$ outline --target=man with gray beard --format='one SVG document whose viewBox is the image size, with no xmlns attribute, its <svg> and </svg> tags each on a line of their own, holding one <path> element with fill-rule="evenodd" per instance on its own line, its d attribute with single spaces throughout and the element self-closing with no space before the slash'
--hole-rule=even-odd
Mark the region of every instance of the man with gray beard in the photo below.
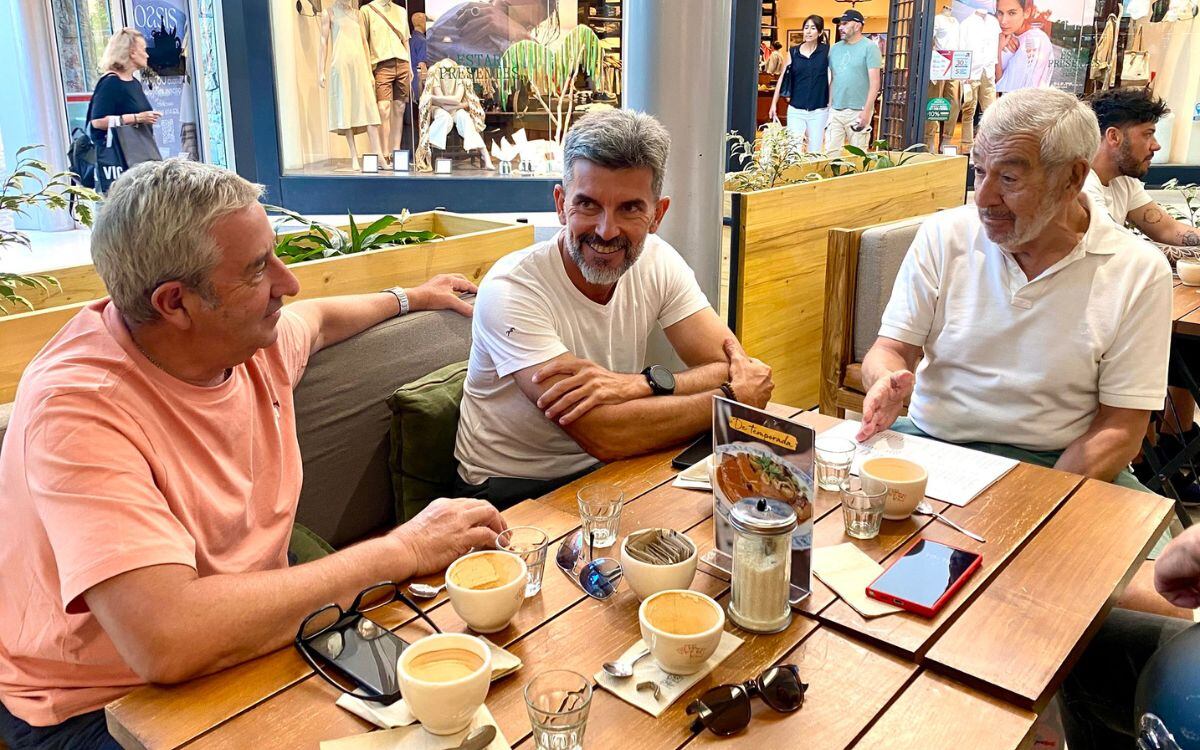
<svg viewBox="0 0 1200 750">
<path fill-rule="evenodd" d="M 762 408 L 773 390 L 770 367 L 747 356 L 700 290 L 694 275 L 675 249 L 654 234 L 671 201 L 660 194 L 670 145 L 669 134 L 655 118 L 623 109 L 585 115 L 568 132 L 564 149 L 564 177 L 553 193 L 563 228 L 555 238 L 506 256 L 492 267 L 481 283 L 473 320 L 473 342 L 461 408 L 456 453 L 459 464 L 459 495 L 487 498 L 500 507 L 550 491 L 606 462 L 686 442 L 711 426 L 713 396 L 722 395 Z M 687 370 L 673 373 L 664 365 L 645 362 L 647 336 L 660 325 Z"/>
<path fill-rule="evenodd" d="M 1127 468 L 1139 449 L 1151 411 L 1162 408 L 1165 394 L 1170 332 L 1171 278 L 1168 263 L 1154 247 L 1113 224 L 1103 204 L 1081 191 L 1100 138 L 1096 118 L 1087 105 L 1058 90 L 1022 89 L 1006 95 L 986 112 L 972 152 L 976 204 L 942 212 L 926 220 L 903 262 L 876 341 L 863 362 L 863 380 L 867 390 L 860 441 L 890 427 L 1144 490 Z M 909 417 L 896 420 L 910 395 Z"/>
</svg>

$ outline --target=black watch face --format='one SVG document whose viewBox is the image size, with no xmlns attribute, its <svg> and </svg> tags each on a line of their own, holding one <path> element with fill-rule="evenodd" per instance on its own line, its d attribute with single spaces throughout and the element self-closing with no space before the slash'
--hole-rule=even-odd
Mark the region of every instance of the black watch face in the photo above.
<svg viewBox="0 0 1200 750">
<path fill-rule="evenodd" d="M 659 365 L 655 365 L 650 367 L 650 376 L 654 384 L 659 391 L 669 393 L 673 392 L 675 388 L 675 379 L 673 374 L 667 367 Z"/>
</svg>

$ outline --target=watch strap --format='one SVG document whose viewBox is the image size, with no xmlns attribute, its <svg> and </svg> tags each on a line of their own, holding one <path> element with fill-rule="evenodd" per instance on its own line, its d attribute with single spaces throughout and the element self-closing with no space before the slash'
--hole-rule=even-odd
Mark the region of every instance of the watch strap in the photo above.
<svg viewBox="0 0 1200 750">
<path fill-rule="evenodd" d="M 410 310 L 410 303 L 405 289 L 400 286 L 395 286 L 384 291 L 395 296 L 399 304 L 399 311 L 396 317 L 399 317 L 408 314 Z"/>
<path fill-rule="evenodd" d="M 738 401 L 731 382 L 727 381 L 721 384 L 720 389 L 725 396 L 727 398 L 732 401 Z"/>
</svg>

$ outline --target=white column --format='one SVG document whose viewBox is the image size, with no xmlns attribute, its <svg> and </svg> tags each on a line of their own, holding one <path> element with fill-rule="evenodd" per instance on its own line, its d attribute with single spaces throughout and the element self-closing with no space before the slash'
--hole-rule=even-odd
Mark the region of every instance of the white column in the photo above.
<svg viewBox="0 0 1200 750">
<path fill-rule="evenodd" d="M 623 36 L 623 88 L 626 107 L 656 116 L 670 132 L 672 144 L 663 193 L 671 198 L 670 208 L 657 233 L 676 248 L 695 272 L 698 282 L 714 308 L 718 309 L 721 245 L 722 205 L 729 56 L 732 0 L 626 0 Z M 672 363 L 671 350 L 663 335 L 651 340 L 647 356 L 649 362 Z"/>
</svg>

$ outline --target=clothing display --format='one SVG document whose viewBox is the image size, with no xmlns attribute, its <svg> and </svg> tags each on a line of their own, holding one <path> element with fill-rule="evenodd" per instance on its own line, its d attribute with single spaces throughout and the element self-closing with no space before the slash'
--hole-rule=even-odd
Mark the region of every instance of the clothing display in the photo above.
<svg viewBox="0 0 1200 750">
<path fill-rule="evenodd" d="M 408 101 L 412 79 L 412 73 L 409 61 L 392 58 L 381 61 L 374 66 L 373 75 L 375 90 L 376 101 Z"/>
<path fill-rule="evenodd" d="M 927 92 L 927 100 L 935 98 L 946 98 L 950 103 L 950 111 L 948 119 L 943 122 L 928 120 L 926 124 L 925 143 L 930 152 L 937 153 L 945 146 L 952 135 L 958 120 L 961 109 L 961 82 L 956 80 L 939 80 L 930 82 Z"/>
<path fill-rule="evenodd" d="M 512 373 L 540 365 L 567 352 L 616 372 L 640 372 L 645 366 L 647 339 L 654 328 L 666 328 L 710 306 L 693 273 L 675 249 L 653 233 L 646 238 L 640 257 L 616 284 L 608 304 L 599 304 L 585 297 L 568 277 L 557 237 L 501 258 L 481 280 L 472 325 L 472 350 L 464 386 L 456 448 L 460 477 L 475 486 L 492 477 L 550 479 L 568 476 L 597 462 L 523 394 Z"/>
<path fill-rule="evenodd" d="M 766 64 L 765 71 L 770 75 L 777 76 L 782 73 L 787 63 L 783 50 L 773 50 Z"/>
<path fill-rule="evenodd" d="M 998 20 L 992 15 L 977 9 L 960 23 L 959 49 L 972 52 L 970 80 L 979 82 L 985 70 L 993 71 L 998 60 L 999 39 L 1001 32 Z"/>
<path fill-rule="evenodd" d="M 1002 94 L 1024 88 L 1048 87 L 1051 79 L 1050 63 L 1053 51 L 1049 36 L 1039 28 L 1033 27 L 1017 36 L 1018 48 L 1014 51 L 1006 49 L 1000 52 L 999 63 L 1002 74 L 996 81 L 996 90 Z"/>
<path fill-rule="evenodd" d="M 370 61 L 373 66 L 383 61 L 394 59 L 410 61 L 410 54 L 408 42 L 410 35 L 407 13 L 404 7 L 391 0 L 372 0 L 372 2 L 360 8 L 359 13 L 362 20 L 365 36 L 370 53 Z"/>
<path fill-rule="evenodd" d="M 948 7 L 934 17 L 934 26 L 933 47 L 936 55 L 936 50 L 957 50 L 960 42 L 960 23 L 949 11 Z"/>
<path fill-rule="evenodd" d="M 447 58 L 429 67 L 425 86 L 420 103 L 420 124 L 421 138 L 414 157 L 414 166 L 420 171 L 432 171 L 431 145 L 445 150 L 446 140 L 452 126 L 457 128 L 464 141 L 464 147 L 468 150 L 482 150 L 486 158 L 486 146 L 480 135 L 484 127 L 485 113 L 470 81 L 466 68 Z M 449 98 L 458 102 L 458 106 L 448 106 L 444 100 Z"/>
<path fill-rule="evenodd" d="M 1103 30 L 1095 48 L 1089 69 L 1089 79 L 1100 81 L 1099 88 L 1104 90 L 1111 87 L 1115 84 L 1117 57 L 1117 38 L 1119 27 L 1119 22 L 1116 14 L 1110 14 L 1107 19 Z"/>
<path fill-rule="evenodd" d="M 376 101 L 373 76 L 364 41 L 364 34 L 359 13 L 343 2 L 335 2 L 326 11 L 330 16 L 330 40 L 331 48 L 327 84 L 328 108 L 328 130 L 340 134 L 353 134 L 361 132 L 368 126 L 379 125 L 381 121 Z"/>
<path fill-rule="evenodd" d="M 829 74 L 829 46 L 818 43 L 809 56 L 803 53 L 800 44 L 790 50 L 790 61 L 781 92 L 789 101 L 789 106 L 804 110 L 818 110 L 827 108 L 830 100 Z"/>
<path fill-rule="evenodd" d="M 1143 30 L 1144 24 L 1139 23 L 1136 30 L 1132 35 L 1132 40 L 1127 47 L 1122 59 L 1121 76 L 1121 86 L 1144 86 L 1150 82 L 1151 77 L 1149 53 L 1145 46 L 1143 39 Z"/>
<path fill-rule="evenodd" d="M 962 153 L 969 154 L 973 146 L 975 113 L 977 109 L 981 112 L 986 111 L 996 100 L 996 87 L 993 69 L 984 69 L 978 79 L 965 81 L 961 84 L 962 98 L 961 114 L 962 122 L 961 145 Z"/>
</svg>

